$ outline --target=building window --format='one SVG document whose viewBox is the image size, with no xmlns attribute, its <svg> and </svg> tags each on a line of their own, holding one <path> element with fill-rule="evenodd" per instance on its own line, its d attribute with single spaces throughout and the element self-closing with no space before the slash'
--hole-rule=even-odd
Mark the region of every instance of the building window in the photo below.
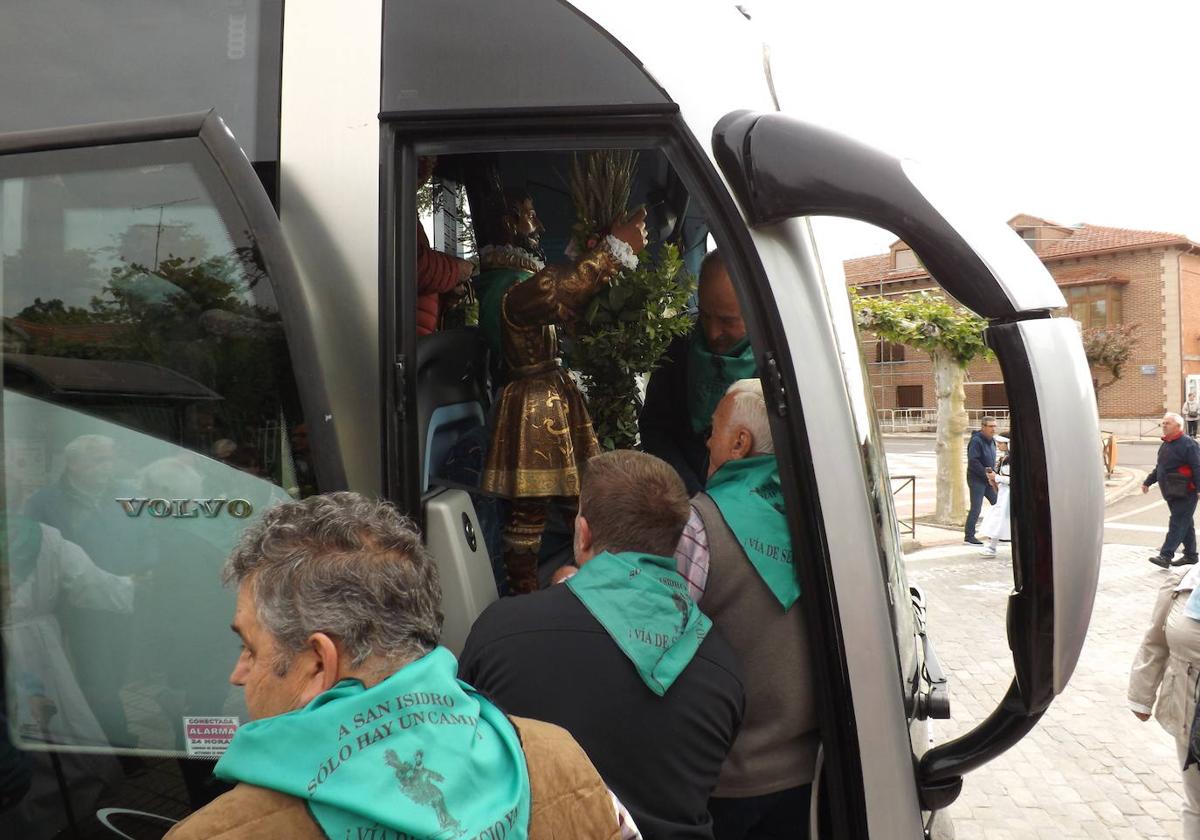
<svg viewBox="0 0 1200 840">
<path fill-rule="evenodd" d="M 922 264 L 913 251 L 908 248 L 894 250 L 893 263 L 895 270 L 909 270 L 919 268 Z"/>
<path fill-rule="evenodd" d="M 1119 287 L 1111 284 L 1096 284 L 1067 287 L 1062 289 L 1067 300 L 1071 317 L 1080 322 L 1084 329 L 1096 327 L 1111 327 L 1121 324 L 1121 304 Z"/>
<path fill-rule="evenodd" d="M 886 363 L 903 362 L 905 359 L 905 346 L 902 344 L 879 340 L 876 346 L 876 363 Z"/>
<path fill-rule="evenodd" d="M 1008 408 L 1008 402 L 1004 383 L 982 383 L 981 404 L 982 409 L 1004 409 Z"/>
<path fill-rule="evenodd" d="M 917 384 L 915 385 L 902 385 L 896 386 L 896 407 L 902 409 L 918 409 L 924 407 L 923 392 L 923 385 Z"/>
</svg>

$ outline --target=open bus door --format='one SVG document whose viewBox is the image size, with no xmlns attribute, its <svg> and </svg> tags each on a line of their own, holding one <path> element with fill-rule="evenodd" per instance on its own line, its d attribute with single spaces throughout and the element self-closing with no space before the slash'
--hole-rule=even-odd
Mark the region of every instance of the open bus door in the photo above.
<svg viewBox="0 0 1200 840">
<path fill-rule="evenodd" d="M 965 774 L 1012 746 L 1032 728 L 1070 679 L 1083 645 L 1098 580 L 1103 516 L 1103 480 L 1094 450 L 1098 424 L 1094 393 L 1075 322 L 1048 316 L 1066 304 L 1044 267 L 1008 228 L 996 220 L 981 220 L 951 189 L 911 162 L 902 162 L 836 134 L 779 114 L 737 112 L 727 115 L 713 130 L 714 151 L 765 251 L 797 234 L 797 217 L 827 215 L 847 217 L 886 227 L 910 245 L 935 278 L 954 297 L 989 320 L 986 338 L 999 360 L 1011 400 L 1012 433 L 1023 456 L 1013 464 L 1014 584 L 1008 607 L 1008 635 L 1016 674 L 1000 705 L 973 730 L 920 756 L 915 778 L 923 809 L 941 809 L 957 798 Z M 830 290 L 832 320 L 845 322 L 849 315 L 843 290 Z"/>
</svg>

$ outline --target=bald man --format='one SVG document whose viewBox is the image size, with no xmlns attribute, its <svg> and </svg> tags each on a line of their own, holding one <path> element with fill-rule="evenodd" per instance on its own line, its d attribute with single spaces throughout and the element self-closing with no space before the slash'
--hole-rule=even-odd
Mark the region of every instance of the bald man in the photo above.
<svg viewBox="0 0 1200 840">
<path fill-rule="evenodd" d="M 703 489 L 708 470 L 707 437 L 714 411 L 730 385 L 736 380 L 757 377 L 755 360 L 732 281 L 719 251 L 713 250 L 706 255 L 701 265 L 698 294 L 699 308 L 697 323 L 689 335 L 678 339 L 669 346 L 658 369 L 651 375 L 639 427 L 644 450 L 667 461 L 681 477 L 689 493 L 694 494 Z"/>
</svg>

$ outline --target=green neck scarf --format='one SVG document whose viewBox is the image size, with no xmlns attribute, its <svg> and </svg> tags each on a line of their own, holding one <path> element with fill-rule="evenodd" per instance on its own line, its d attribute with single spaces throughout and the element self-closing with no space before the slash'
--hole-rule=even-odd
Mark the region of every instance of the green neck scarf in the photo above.
<svg viewBox="0 0 1200 840">
<path fill-rule="evenodd" d="M 501 339 L 502 335 L 501 316 L 501 308 L 504 295 L 510 287 L 533 276 L 534 272 L 526 270 L 507 268 L 497 268 L 483 272 L 475 282 L 479 301 L 479 329 L 496 358 L 500 358 L 502 351 Z"/>
<path fill-rule="evenodd" d="M 802 590 L 794 572 L 792 548 L 780 482 L 778 462 L 772 453 L 725 462 L 708 480 L 706 492 L 715 502 L 723 517 L 745 551 L 752 565 L 786 611 L 800 596 Z"/>
<path fill-rule="evenodd" d="M 748 336 L 732 348 L 728 354 L 721 355 L 710 353 L 701 330 L 697 327 L 693 331 L 689 347 L 688 362 L 688 410 L 693 431 L 699 433 L 711 426 L 713 413 L 730 385 L 739 379 L 750 378 L 756 376 L 756 364 Z"/>
<path fill-rule="evenodd" d="M 525 759 L 514 727 L 498 709 L 455 676 L 457 664 L 451 652 L 440 647 L 369 689 L 356 680 L 343 680 L 299 710 L 242 725 L 213 772 L 218 778 L 272 789 L 304 800 L 327 837 L 334 839 L 373 837 L 379 840 L 497 837 L 526 839 L 530 814 L 530 789 Z"/>
<path fill-rule="evenodd" d="M 644 683 L 657 695 L 662 697 L 691 661 L 712 625 L 689 596 L 686 581 L 677 573 L 674 559 L 628 552 L 614 554 L 603 552 L 584 564 L 578 573 L 568 579 L 566 585 L 605 629 L 625 655 L 631 660 Z"/>
</svg>

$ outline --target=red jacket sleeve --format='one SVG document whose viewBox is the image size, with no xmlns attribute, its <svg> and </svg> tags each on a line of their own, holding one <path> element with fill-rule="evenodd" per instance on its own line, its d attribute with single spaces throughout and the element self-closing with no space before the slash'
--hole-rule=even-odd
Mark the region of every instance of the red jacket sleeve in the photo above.
<svg viewBox="0 0 1200 840">
<path fill-rule="evenodd" d="M 458 284 L 458 261 L 448 255 L 432 250 L 423 228 L 418 224 L 417 233 L 417 286 L 418 294 L 438 294 L 450 291 Z"/>
</svg>

